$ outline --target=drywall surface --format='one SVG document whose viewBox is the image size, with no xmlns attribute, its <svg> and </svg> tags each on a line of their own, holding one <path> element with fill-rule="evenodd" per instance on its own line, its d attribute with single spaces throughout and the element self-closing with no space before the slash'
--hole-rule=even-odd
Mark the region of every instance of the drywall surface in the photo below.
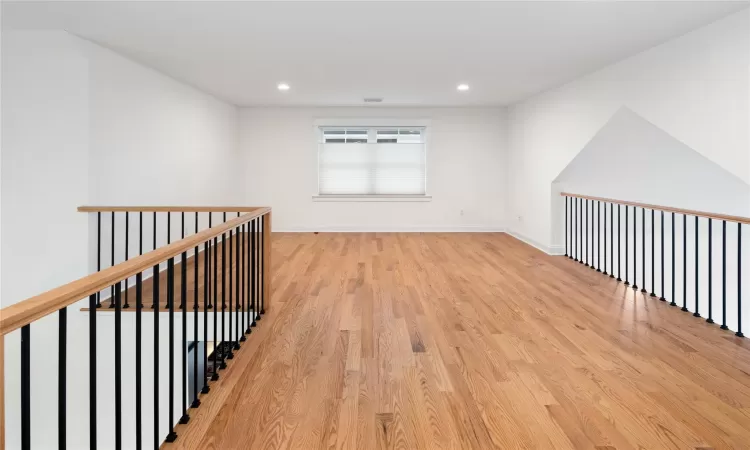
<svg viewBox="0 0 750 450">
<path fill-rule="evenodd" d="M 274 230 L 289 231 L 476 231 L 499 230 L 504 227 L 506 188 L 505 114 L 502 108 L 362 108 L 246 108 L 241 110 L 240 131 L 240 145 L 246 173 L 244 191 L 248 203 L 274 206 Z M 425 202 L 317 202 L 312 199 L 317 193 L 317 144 L 316 125 L 424 125 L 427 129 L 427 192 L 432 200 Z"/>
<path fill-rule="evenodd" d="M 748 135 L 750 86 L 748 71 L 750 64 L 750 13 L 745 10 L 561 87 L 541 94 L 509 108 L 508 132 L 509 136 L 508 229 L 557 250 L 561 248 L 561 231 L 555 229 L 554 215 L 560 212 L 561 200 L 552 193 L 552 183 L 601 128 L 620 110 L 625 107 L 745 183 L 750 182 L 750 143 Z M 684 207 L 700 207 L 700 198 L 680 198 L 681 193 L 669 186 L 662 186 L 659 191 L 638 192 L 635 169 L 622 170 L 634 154 L 609 155 L 608 161 L 597 161 L 596 176 L 607 175 L 606 187 L 600 183 L 598 187 L 616 191 L 628 200 L 634 195 L 645 201 L 649 195 L 660 195 L 659 200 L 670 204 L 678 202 Z M 650 171 L 657 167 L 677 173 L 695 170 L 684 166 L 682 158 L 666 162 L 645 153 L 639 163 L 643 171 Z M 578 182 L 585 183 L 588 175 L 579 173 Z M 628 135 L 629 129 L 620 129 L 622 135 Z"/>
</svg>

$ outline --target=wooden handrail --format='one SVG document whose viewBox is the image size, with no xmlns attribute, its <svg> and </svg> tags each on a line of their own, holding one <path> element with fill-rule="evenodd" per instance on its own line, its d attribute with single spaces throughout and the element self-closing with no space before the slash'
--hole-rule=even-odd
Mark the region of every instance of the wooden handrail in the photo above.
<svg viewBox="0 0 750 450">
<path fill-rule="evenodd" d="M 578 198 L 604 202 L 644 208 L 664 211 L 693 216 L 703 217 L 746 224 L 750 224 L 750 218 L 738 216 L 727 215 L 679 208 L 628 201 L 598 197 L 562 192 L 560 196 L 574 197 Z"/>
<path fill-rule="evenodd" d="M 79 206 L 77 209 L 78 212 L 252 212 L 263 207 L 251 206 Z"/>
<path fill-rule="evenodd" d="M 270 214 L 271 207 L 260 207 L 249 213 L 202 231 L 186 238 L 116 265 L 7 307 L 0 310 L 0 337 L 56 311 L 70 305 L 106 288 L 120 281 L 133 276 L 184 252 L 191 250 L 196 246 L 253 219 Z M 270 217 L 263 220 L 270 224 Z M 270 237 L 266 237 L 266 242 L 270 241 Z M 269 266 L 271 261 L 266 261 Z"/>
</svg>

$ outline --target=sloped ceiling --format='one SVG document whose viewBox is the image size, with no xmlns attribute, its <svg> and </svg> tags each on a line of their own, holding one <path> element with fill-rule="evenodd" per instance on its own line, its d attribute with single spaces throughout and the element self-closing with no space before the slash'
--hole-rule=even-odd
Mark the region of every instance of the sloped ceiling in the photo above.
<svg viewBox="0 0 750 450">
<path fill-rule="evenodd" d="M 556 178 L 553 182 L 555 189 L 575 193 L 718 213 L 750 216 L 750 186 L 742 180 L 667 133 L 628 108 L 622 107 L 596 134 Z"/>
</svg>

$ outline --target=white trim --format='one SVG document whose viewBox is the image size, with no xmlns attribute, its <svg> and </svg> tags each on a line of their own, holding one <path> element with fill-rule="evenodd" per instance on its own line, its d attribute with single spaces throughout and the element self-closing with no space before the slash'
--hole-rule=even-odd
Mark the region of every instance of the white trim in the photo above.
<svg viewBox="0 0 750 450">
<path fill-rule="evenodd" d="M 546 246 L 532 239 L 513 231 L 507 231 L 507 234 L 527 244 L 532 246 L 545 253 L 554 256 L 559 256 L 564 255 L 564 248 L 561 246 Z"/>
<path fill-rule="evenodd" d="M 503 233 L 507 231 L 503 227 L 471 226 L 376 226 L 346 225 L 344 226 L 334 225 L 332 226 L 309 226 L 287 227 L 273 230 L 273 232 L 287 233 L 332 232 L 349 232 L 353 233 L 372 232 L 388 232 L 393 233 L 397 232 L 408 233 Z"/>
<path fill-rule="evenodd" d="M 313 202 L 428 202 L 432 201 L 432 196 L 428 195 L 313 195 L 312 198 Z"/>
</svg>

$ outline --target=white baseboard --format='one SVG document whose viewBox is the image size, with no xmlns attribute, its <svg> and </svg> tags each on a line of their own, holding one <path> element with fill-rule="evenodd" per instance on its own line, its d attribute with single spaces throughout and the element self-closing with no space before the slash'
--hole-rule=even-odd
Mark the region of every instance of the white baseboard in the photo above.
<svg viewBox="0 0 750 450">
<path fill-rule="evenodd" d="M 273 232 L 300 233 L 319 232 L 323 233 L 328 232 L 403 232 L 407 233 L 426 232 L 441 232 L 445 233 L 452 232 L 480 233 L 493 232 L 500 233 L 506 231 L 504 227 L 468 226 L 365 226 L 355 225 L 357 226 L 333 226 L 299 227 L 275 228 Z"/>
<path fill-rule="evenodd" d="M 563 246 L 547 246 L 540 243 L 534 240 L 516 232 L 510 231 L 506 231 L 506 233 L 521 241 L 530 245 L 538 249 L 547 254 L 555 256 L 564 255 L 565 250 Z"/>
</svg>

